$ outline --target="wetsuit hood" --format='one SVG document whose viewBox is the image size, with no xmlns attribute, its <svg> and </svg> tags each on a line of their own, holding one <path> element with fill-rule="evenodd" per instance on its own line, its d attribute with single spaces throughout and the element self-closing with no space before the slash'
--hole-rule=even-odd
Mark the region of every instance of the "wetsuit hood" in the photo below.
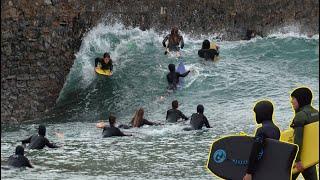
<svg viewBox="0 0 320 180">
<path fill-rule="evenodd" d="M 260 101 L 255 105 L 254 110 L 256 116 L 256 120 L 257 124 L 260 124 L 265 121 L 272 121 L 273 110 L 274 110 L 272 103 L 269 101 Z"/>
<path fill-rule="evenodd" d="M 208 40 L 204 40 L 202 44 L 202 49 L 209 49 L 210 47 L 210 41 Z"/>
<path fill-rule="evenodd" d="M 304 88 L 299 88 L 293 91 L 291 94 L 292 97 L 296 98 L 297 102 L 298 100 L 299 106 L 300 108 L 305 106 L 306 105 L 312 104 L 311 103 L 312 97 L 312 93 L 310 89 L 303 87 Z"/>
<path fill-rule="evenodd" d="M 200 105 L 197 106 L 197 112 L 201 114 L 203 114 L 204 110 L 204 106 L 200 104 Z"/>
<path fill-rule="evenodd" d="M 39 125 L 38 134 L 42 136 L 45 136 L 46 132 L 46 127 L 43 125 Z"/>
<path fill-rule="evenodd" d="M 24 155 L 24 148 L 23 147 L 19 145 L 19 146 L 16 147 L 15 152 L 16 155 Z"/>
<path fill-rule="evenodd" d="M 169 71 L 171 72 L 175 72 L 175 65 L 173 64 L 169 64 L 168 67 Z"/>
</svg>

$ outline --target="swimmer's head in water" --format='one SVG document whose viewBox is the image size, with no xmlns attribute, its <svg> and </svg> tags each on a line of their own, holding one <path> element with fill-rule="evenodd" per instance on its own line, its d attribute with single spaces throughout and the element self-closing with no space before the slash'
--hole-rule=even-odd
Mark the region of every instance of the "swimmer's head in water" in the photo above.
<svg viewBox="0 0 320 180">
<path fill-rule="evenodd" d="M 173 109 L 177 109 L 179 105 L 177 100 L 173 100 L 175 101 L 172 101 L 172 107 Z"/>
<path fill-rule="evenodd" d="M 301 87 L 301 88 L 296 89 L 291 93 L 291 97 L 297 98 L 296 99 L 298 102 L 300 108 L 306 105 L 312 104 L 311 103 L 313 97 L 312 93 L 310 89 L 305 87 Z"/>
<path fill-rule="evenodd" d="M 15 152 L 16 155 L 24 155 L 24 150 L 23 146 L 20 145 L 16 147 Z"/>
<path fill-rule="evenodd" d="M 43 125 L 39 125 L 38 132 L 39 135 L 44 136 L 46 135 L 46 127 Z"/>
<path fill-rule="evenodd" d="M 116 117 L 112 115 L 111 116 L 110 114 L 109 119 L 110 126 L 113 126 L 114 125 L 116 121 Z"/>
<path fill-rule="evenodd" d="M 168 67 L 169 71 L 171 72 L 175 72 L 175 65 L 173 64 L 169 64 Z"/>
<path fill-rule="evenodd" d="M 197 106 L 197 113 L 203 114 L 204 112 L 204 106 L 200 104 Z"/>
<path fill-rule="evenodd" d="M 204 40 L 202 44 L 202 49 L 209 49 L 210 48 L 210 44 L 209 40 Z"/>
<path fill-rule="evenodd" d="M 272 121 L 273 112 L 274 110 L 273 105 L 270 101 L 264 100 L 262 101 L 260 101 L 255 105 L 254 110 L 256 118 L 256 122 L 259 124 L 260 124 L 264 121 Z"/>
</svg>

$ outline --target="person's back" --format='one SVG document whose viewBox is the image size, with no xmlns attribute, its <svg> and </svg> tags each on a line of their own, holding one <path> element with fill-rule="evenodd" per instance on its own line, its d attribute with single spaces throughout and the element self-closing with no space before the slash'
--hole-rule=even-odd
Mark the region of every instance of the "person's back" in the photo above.
<svg viewBox="0 0 320 180">
<path fill-rule="evenodd" d="M 179 82 L 179 77 L 183 77 L 187 76 L 190 72 L 190 70 L 189 70 L 186 72 L 182 74 L 178 73 L 175 69 L 175 65 L 174 64 L 170 64 L 169 63 L 168 68 L 170 72 L 167 74 L 168 88 L 169 89 L 173 90 L 177 89 L 177 86 Z"/>
<path fill-rule="evenodd" d="M 214 49 L 201 49 L 197 51 L 199 52 L 198 53 L 199 57 L 203 58 L 207 60 L 214 60 L 215 56 L 217 56 L 220 54 Z"/>
<path fill-rule="evenodd" d="M 262 136 L 265 138 L 263 139 L 268 138 L 278 140 L 279 140 L 280 136 L 280 129 L 271 121 L 265 121 L 267 122 L 263 122 L 261 127 L 258 128 L 256 132 L 256 136 Z"/>
<path fill-rule="evenodd" d="M 11 166 L 20 168 L 21 167 L 28 167 L 32 168 L 33 167 L 30 162 L 24 155 L 24 148 L 21 146 L 17 146 L 16 149 L 15 154 L 10 156 L 8 160 L 8 165 Z"/>
<path fill-rule="evenodd" d="M 192 114 L 190 122 L 190 124 L 192 128 L 192 129 L 197 130 L 202 129 L 203 125 L 206 125 L 206 127 L 210 128 L 207 118 L 203 114 L 195 113 L 193 114 Z"/>
<path fill-rule="evenodd" d="M 166 116 L 166 120 L 171 123 L 175 123 L 176 122 L 180 119 L 188 120 L 188 119 L 179 109 L 178 111 L 179 104 L 177 100 L 173 100 L 175 101 L 172 101 L 172 109 L 168 110 Z"/>
<path fill-rule="evenodd" d="M 31 138 L 30 143 L 27 148 L 30 149 L 42 149 L 47 145 L 53 148 L 53 144 L 51 144 L 47 138 L 43 136 L 39 135 L 33 135 Z"/>
<path fill-rule="evenodd" d="M 103 138 L 115 136 L 125 136 L 120 130 L 119 128 L 115 127 L 109 127 L 111 126 L 103 128 L 103 133 L 102 131 Z"/>
<path fill-rule="evenodd" d="M 273 105 L 270 101 L 264 100 L 257 102 L 254 108 L 255 116 L 257 124 L 262 124 L 262 126 L 257 129 L 255 135 L 249 159 L 248 166 L 246 171 L 246 175 L 244 176 L 243 180 L 248 180 L 252 178 L 252 173 L 253 175 L 256 171 L 259 161 L 259 153 L 263 150 L 265 142 L 267 138 L 278 140 L 280 139 L 280 130 L 273 122 L 273 118 L 272 120 L 274 110 Z"/>
<path fill-rule="evenodd" d="M 218 47 L 216 44 L 214 48 L 211 48 L 211 45 L 209 40 L 204 40 L 202 46 L 202 47 L 198 52 L 199 57 L 203 58 L 207 60 L 214 60 L 215 56 L 218 56 L 219 55 L 218 51 Z"/>
<path fill-rule="evenodd" d="M 180 34 L 179 36 L 179 31 L 177 27 L 173 27 L 175 28 L 172 28 L 171 33 L 164 38 L 163 43 L 162 41 L 163 46 L 169 49 L 169 51 L 179 51 L 181 46 L 181 49 L 183 49 L 184 45 L 183 37 Z M 168 46 L 166 46 L 166 41 L 170 41 L 168 43 Z M 179 48 L 180 43 L 181 45 Z"/>
<path fill-rule="evenodd" d="M 46 131 L 46 130 L 45 126 L 41 125 L 39 125 L 38 134 L 32 136 L 24 140 L 22 140 L 22 144 L 30 143 L 29 144 L 27 148 L 30 149 L 42 149 L 46 146 L 48 146 L 50 148 L 58 148 L 58 146 L 54 144 L 49 142 L 49 140 L 45 137 Z"/>
<path fill-rule="evenodd" d="M 190 123 L 192 129 L 197 130 L 202 129 L 202 128 L 204 124 L 207 128 L 211 128 L 208 121 L 206 117 L 203 113 L 204 113 L 204 109 L 203 105 L 199 104 L 197 107 L 197 113 L 192 114 L 191 118 Z"/>
<path fill-rule="evenodd" d="M 110 126 L 103 126 L 103 130 L 102 134 L 103 138 L 111 137 L 116 136 L 130 136 L 132 135 L 127 135 L 122 132 L 121 132 L 119 128 L 115 127 L 116 119 L 116 117 L 111 115 L 109 117 L 109 122 Z"/>
</svg>

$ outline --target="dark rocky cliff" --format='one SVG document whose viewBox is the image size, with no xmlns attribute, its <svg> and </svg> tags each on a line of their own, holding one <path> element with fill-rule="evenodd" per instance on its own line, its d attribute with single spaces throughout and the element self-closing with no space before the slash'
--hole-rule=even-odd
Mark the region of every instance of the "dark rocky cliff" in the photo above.
<svg viewBox="0 0 320 180">
<path fill-rule="evenodd" d="M 294 25 L 299 26 L 302 33 L 318 33 L 319 27 L 319 0 L 214 0 L 180 0 L 113 0 L 97 1 L 85 0 L 81 1 L 73 0 L 1 0 L 1 123 L 14 122 L 39 118 L 49 111 L 53 107 L 75 58 L 74 54 L 78 51 L 81 44 L 81 39 L 85 32 L 102 21 L 110 23 L 117 21 L 127 26 L 138 27 L 142 29 L 154 28 L 159 31 L 168 31 L 173 25 L 177 25 L 183 32 L 197 34 L 204 33 L 223 32 L 227 40 L 236 40 L 242 38 L 248 28 L 265 35 L 271 30 L 287 25 Z"/>
</svg>

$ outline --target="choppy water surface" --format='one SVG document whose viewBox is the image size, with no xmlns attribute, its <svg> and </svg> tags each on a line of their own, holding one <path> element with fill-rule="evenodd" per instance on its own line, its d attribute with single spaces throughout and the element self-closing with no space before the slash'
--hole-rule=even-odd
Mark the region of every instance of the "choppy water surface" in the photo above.
<svg viewBox="0 0 320 180">
<path fill-rule="evenodd" d="M 250 41 L 218 42 L 221 47 L 221 60 L 217 63 L 206 62 L 198 58 L 197 51 L 200 47 L 203 39 L 196 39 L 184 34 L 186 45 L 182 52 L 187 69 L 194 69 L 185 80 L 185 87 L 180 91 L 167 95 L 165 90 L 167 67 L 169 63 L 179 64 L 176 58 L 165 56 L 161 43 L 164 34 L 158 34 L 153 31 L 141 31 L 137 29 L 126 29 L 119 25 L 111 27 L 100 24 L 87 34 L 59 98 L 57 107 L 49 118 L 42 122 L 47 125 L 47 135 L 49 139 L 64 146 L 58 149 L 28 150 L 26 154 L 36 168 L 23 170 L 6 168 L 6 162 L 21 139 L 35 133 L 39 122 L 28 122 L 16 127 L 1 127 L 1 178 L 8 179 L 150 179 L 215 179 L 205 168 L 209 148 L 213 140 L 221 136 L 243 131 L 253 134 L 255 127 L 252 110 L 254 103 L 260 99 L 271 99 L 275 105 L 275 120 L 281 129 L 285 129 L 289 124 L 293 116 L 289 100 L 290 91 L 299 86 L 304 85 L 310 87 L 314 93 L 314 106 L 319 107 L 319 49 L 319 37 L 308 38 L 292 34 L 280 35 L 272 35 L 265 38 L 257 38 Z M 203 104 L 212 129 L 197 131 L 181 131 L 189 122 L 184 123 L 124 130 L 123 131 L 134 135 L 133 137 L 101 138 L 101 130 L 94 126 L 99 119 L 106 119 L 109 113 L 116 114 L 119 123 L 128 123 L 136 109 L 142 106 L 145 110 L 145 117 L 152 121 L 164 122 L 166 112 L 175 98 L 180 102 L 180 109 L 188 116 L 195 112 L 197 104 Z M 96 75 L 93 70 L 94 58 L 102 55 L 105 51 L 109 51 L 115 63 L 113 76 L 109 78 Z M 64 137 L 57 137 L 54 132 L 64 132 Z M 165 96 L 165 100 L 160 100 L 160 96 Z"/>
</svg>

